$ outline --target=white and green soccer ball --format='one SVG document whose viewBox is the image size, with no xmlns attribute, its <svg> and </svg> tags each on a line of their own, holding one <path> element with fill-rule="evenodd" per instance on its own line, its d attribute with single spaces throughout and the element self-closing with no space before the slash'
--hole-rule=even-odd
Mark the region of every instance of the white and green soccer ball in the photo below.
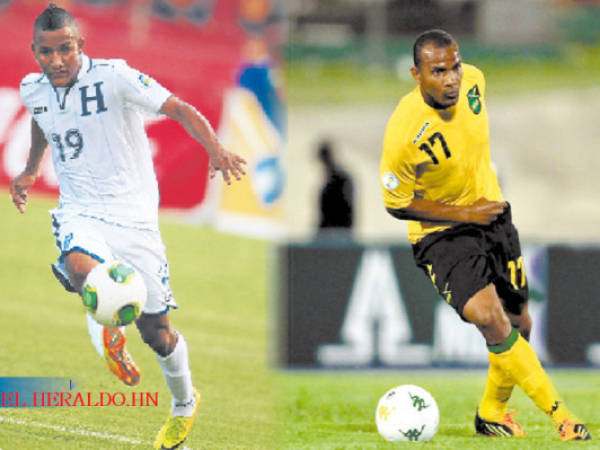
<svg viewBox="0 0 600 450">
<path fill-rule="evenodd" d="M 402 385 L 394 388 L 385 393 L 378 402 L 376 413 L 377 430 L 382 437 L 390 442 L 409 441 L 423 442 L 431 440 L 437 432 L 439 424 L 439 410 L 436 402 L 432 395 L 423 388 L 413 385 Z"/>
<path fill-rule="evenodd" d="M 82 292 L 82 301 L 84 306 L 98 323 L 110 327 L 116 327 L 128 325 L 137 319 L 141 314 L 147 298 L 147 291 L 143 278 L 134 268 L 127 264 L 119 261 L 114 261 L 109 263 L 103 263 L 96 266 L 88 273 Z"/>
</svg>

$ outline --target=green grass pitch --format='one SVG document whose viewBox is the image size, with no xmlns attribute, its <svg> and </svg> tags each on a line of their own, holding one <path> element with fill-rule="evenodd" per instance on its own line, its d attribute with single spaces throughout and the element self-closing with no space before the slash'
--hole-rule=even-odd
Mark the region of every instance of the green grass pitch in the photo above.
<svg viewBox="0 0 600 450">
<path fill-rule="evenodd" d="M 466 371 L 459 370 L 437 371 L 387 371 L 331 372 L 326 373 L 306 372 L 284 373 L 278 376 L 278 400 L 283 401 L 282 422 L 279 429 L 280 449 L 383 449 L 406 448 L 441 449 L 529 449 L 600 448 L 598 440 L 568 443 L 561 442 L 551 421 L 516 387 L 508 407 L 519 411 L 515 418 L 528 434 L 524 438 L 491 438 L 475 435 L 473 424 L 475 410 L 483 392 L 486 372 L 482 370 Z M 432 441 L 424 443 L 388 443 L 377 434 L 375 423 L 375 411 L 378 400 L 389 389 L 400 384 L 415 384 L 424 387 L 436 398 L 440 411 L 440 424 L 438 432 Z M 596 371 L 554 370 L 549 372 L 557 388 L 572 410 L 585 420 L 594 439 L 600 438 L 600 414 L 597 407 L 600 401 L 600 377 Z"/>
<path fill-rule="evenodd" d="M 484 371 L 416 371 L 312 372 L 275 370 L 268 367 L 269 286 L 268 245 L 263 242 L 218 233 L 206 227 L 196 227 L 165 221 L 161 225 L 171 266 L 171 284 L 181 309 L 171 315 L 174 325 L 187 337 L 194 379 L 204 398 L 186 445 L 190 449 L 385 449 L 397 448 L 460 449 L 519 449 L 600 448 L 598 441 L 567 444 L 561 443 L 551 423 L 517 388 L 510 403 L 529 436 L 517 440 L 475 437 L 472 424 L 474 411 L 484 387 Z M 130 449 L 149 448 L 168 411 L 168 392 L 152 352 L 142 343 L 135 328 L 128 328 L 129 348 L 143 373 L 141 384 L 133 389 L 122 385 L 107 369 L 89 342 L 81 299 L 62 290 L 49 271 L 49 264 L 56 256 L 48 211 L 54 202 L 34 194 L 24 217 L 15 211 L 7 195 L 0 204 L 2 245 L 0 279 L 0 376 L 45 376 L 74 378 L 82 392 L 158 392 L 158 407 L 0 408 L 0 449 Z M 377 434 L 374 422 L 375 407 L 380 396 L 391 387 L 406 383 L 418 384 L 433 393 L 441 410 L 440 430 L 431 443 L 389 444 Z M 553 370 L 550 375 L 572 409 L 586 421 L 594 438 L 600 438 L 600 377 L 597 371 Z"/>
<path fill-rule="evenodd" d="M 48 210 L 54 206 L 55 200 L 42 199 L 34 193 L 25 215 L 20 215 L 14 208 L 5 190 L 4 201 L 0 202 L 2 249 L 0 253 L 0 376 L 20 376 L 73 377 L 82 392 L 158 392 L 158 407 L 136 407 L 0 408 L 0 449 L 111 449 L 150 448 L 156 434 L 168 415 L 170 396 L 152 352 L 141 340 L 134 325 L 127 328 L 129 350 L 142 372 L 141 384 L 133 388 L 126 387 L 112 375 L 94 349 L 88 336 L 83 307 L 80 298 L 63 290 L 52 275 L 49 266 L 57 256 Z M 193 378 L 203 397 L 196 421 L 186 444 L 191 449 L 277 448 L 273 441 L 275 415 L 266 359 L 265 263 L 266 245 L 262 242 L 216 233 L 208 228 L 164 223 L 162 229 L 171 268 L 171 285 L 180 308 L 171 315 L 174 325 L 185 336 L 188 343 Z"/>
</svg>

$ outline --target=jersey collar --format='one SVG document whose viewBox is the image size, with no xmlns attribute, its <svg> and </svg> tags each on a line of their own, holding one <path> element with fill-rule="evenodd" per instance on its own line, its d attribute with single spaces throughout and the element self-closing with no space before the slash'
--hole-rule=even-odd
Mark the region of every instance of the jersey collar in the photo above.
<svg viewBox="0 0 600 450">
<path fill-rule="evenodd" d="M 85 76 L 85 74 L 91 70 L 93 62 L 91 58 L 84 53 L 81 53 L 81 66 L 76 78 L 74 85 L 78 81 Z M 39 81 L 39 82 L 51 84 L 50 80 L 48 78 L 44 73 L 42 76 Z"/>
<path fill-rule="evenodd" d="M 458 110 L 459 102 L 461 101 L 463 90 L 462 84 L 459 91 L 459 101 L 454 105 L 450 106 L 446 108 L 440 109 L 435 108 L 426 103 L 418 85 L 413 89 L 413 94 L 419 98 L 419 104 L 421 105 L 421 109 L 429 114 L 433 113 L 441 117 L 445 117 L 444 121 L 455 116 Z"/>
<path fill-rule="evenodd" d="M 84 53 L 82 53 L 81 56 L 81 66 L 76 79 L 76 82 L 80 80 L 85 74 L 91 70 L 92 66 L 92 59 L 89 57 Z"/>
</svg>

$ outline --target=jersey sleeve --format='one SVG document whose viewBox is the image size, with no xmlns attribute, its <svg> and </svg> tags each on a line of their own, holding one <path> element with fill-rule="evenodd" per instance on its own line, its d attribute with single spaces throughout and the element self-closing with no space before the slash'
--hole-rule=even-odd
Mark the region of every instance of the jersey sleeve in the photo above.
<svg viewBox="0 0 600 450">
<path fill-rule="evenodd" d="M 31 73 L 23 78 L 20 85 L 19 92 L 21 101 L 33 119 L 39 123 L 39 115 L 35 113 L 44 108 L 45 107 L 39 105 L 39 101 L 36 101 L 39 97 L 40 80 L 44 79 L 44 75 L 39 73 Z"/>
<path fill-rule="evenodd" d="M 31 73 L 33 74 L 29 74 L 22 79 L 19 90 L 21 101 L 28 111 L 33 115 L 32 107 L 32 100 L 36 82 L 41 78 L 41 74 Z"/>
<path fill-rule="evenodd" d="M 395 126 L 394 122 L 390 121 L 386 130 L 383 146 L 383 151 L 380 166 L 380 181 L 383 199 L 386 208 L 396 209 L 405 207 L 410 204 L 414 197 L 417 174 L 417 168 L 420 162 L 418 156 L 405 137 L 402 131 L 402 127 Z"/>
<path fill-rule="evenodd" d="M 158 113 L 165 101 L 172 95 L 170 91 L 165 88 L 156 81 L 147 75 L 132 68 L 123 61 L 119 61 L 115 66 L 116 75 L 120 93 L 123 97 L 126 103 L 138 107 L 151 113 Z"/>
<path fill-rule="evenodd" d="M 470 77 L 472 77 L 474 82 L 478 85 L 480 92 L 482 97 L 485 97 L 486 86 L 486 82 L 485 77 L 482 71 L 475 66 L 465 64 L 464 66 L 468 72 Z"/>
</svg>

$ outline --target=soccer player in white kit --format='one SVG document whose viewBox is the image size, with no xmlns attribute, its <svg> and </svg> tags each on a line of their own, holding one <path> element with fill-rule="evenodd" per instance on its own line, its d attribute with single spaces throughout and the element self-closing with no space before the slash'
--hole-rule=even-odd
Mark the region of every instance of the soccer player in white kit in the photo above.
<svg viewBox="0 0 600 450">
<path fill-rule="evenodd" d="M 193 107 L 177 98 L 151 78 L 128 66 L 125 61 L 92 59 L 82 53 L 84 41 L 71 14 L 51 3 L 35 21 L 32 51 L 43 73 L 26 75 L 21 84 L 21 99 L 32 116 L 31 146 L 26 167 L 10 184 L 10 193 L 18 211 L 24 213 L 28 190 L 36 180 L 46 147 L 50 145 L 60 192 L 59 206 L 52 211 L 53 230 L 61 255 L 52 270 L 68 291 L 81 293 L 87 274 L 100 263 L 116 259 L 127 261 L 142 275 L 148 291 L 147 303 L 136 324 L 144 341 L 153 349 L 173 398 L 171 411 L 154 444 L 156 448 L 176 448 L 184 441 L 190 429 L 201 397 L 192 384 L 186 340 L 171 326 L 168 309 L 177 307 L 169 286 L 168 264 L 158 225 L 158 188 L 141 112 L 165 114 L 180 123 L 190 135 L 204 146 L 210 157 L 210 177 L 220 170 L 227 184 L 243 175 L 245 161 L 222 147 L 208 121 Z M 128 385 L 139 383 L 140 373 L 125 349 L 125 338 L 121 330 L 104 328 L 88 317 L 88 326 L 95 345 L 104 354 L 110 369 Z"/>
</svg>

